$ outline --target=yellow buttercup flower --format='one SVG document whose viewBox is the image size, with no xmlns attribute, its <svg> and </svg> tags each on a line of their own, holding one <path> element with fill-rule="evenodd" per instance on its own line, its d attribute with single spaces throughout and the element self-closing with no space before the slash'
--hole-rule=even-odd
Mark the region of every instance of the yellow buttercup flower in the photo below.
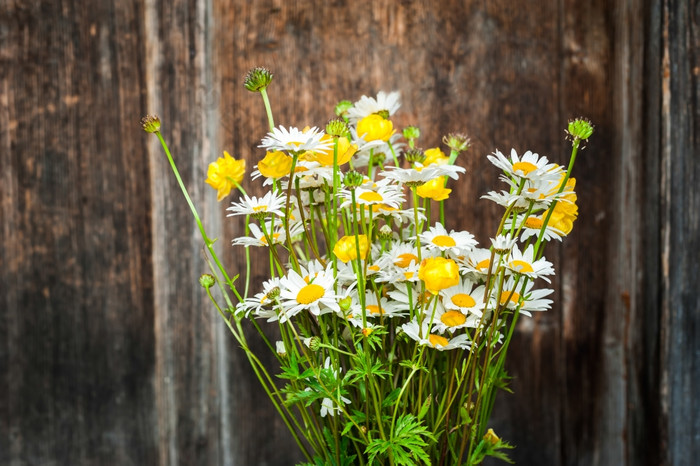
<svg viewBox="0 0 700 466">
<path fill-rule="evenodd" d="M 281 151 L 273 151 L 271 152 L 267 152 L 265 157 L 258 164 L 258 169 L 262 175 L 268 178 L 281 178 L 286 175 L 289 175 L 292 164 L 292 158 Z"/>
<path fill-rule="evenodd" d="M 357 250 L 355 236 L 351 235 L 352 236 L 344 236 L 338 240 L 333 249 L 333 252 L 339 260 L 340 260 L 344 263 L 348 263 L 349 261 L 357 259 Z M 366 235 L 358 235 L 358 240 L 361 259 L 366 259 L 369 248 L 369 243 Z"/>
<path fill-rule="evenodd" d="M 454 260 L 441 257 L 423 259 L 419 269 L 419 278 L 425 283 L 427 290 L 436 295 L 439 291 L 459 284 L 460 279 L 458 266 Z"/>
<path fill-rule="evenodd" d="M 393 133 L 393 123 L 379 114 L 373 113 L 360 120 L 357 125 L 357 134 L 368 142 L 378 140 L 388 141 Z"/>
<path fill-rule="evenodd" d="M 449 159 L 441 149 L 437 147 L 431 148 L 424 151 L 425 159 L 422 165 L 427 166 L 433 164 L 439 165 L 443 165 L 449 163 Z"/>
<path fill-rule="evenodd" d="M 235 160 L 228 152 L 224 151 L 223 154 L 224 156 L 209 164 L 206 182 L 217 190 L 217 201 L 220 201 L 230 193 L 231 189 L 235 188 L 242 181 L 245 170 L 245 160 Z"/>
<path fill-rule="evenodd" d="M 358 145 L 351 144 L 347 137 L 338 137 L 337 160 L 338 166 L 341 166 L 348 162 L 358 149 Z M 332 145 L 331 148 L 327 150 L 308 152 L 310 160 L 317 162 L 324 166 L 333 166 L 334 150 Z M 333 144 L 332 137 L 325 134 L 321 140 L 330 139 L 331 144 Z"/>
<path fill-rule="evenodd" d="M 438 177 L 431 180 L 416 188 L 416 192 L 419 197 L 425 198 L 429 198 L 436 201 L 441 201 L 447 199 L 452 190 L 445 187 L 445 183 L 446 177 Z"/>
<path fill-rule="evenodd" d="M 570 178 L 568 181 L 563 193 L 567 193 L 560 197 L 553 211 L 549 221 L 548 226 L 554 228 L 565 235 L 567 235 L 573 230 L 573 223 L 576 219 L 578 215 L 577 196 L 573 191 L 575 184 L 575 178 Z M 545 213 L 542 217 L 546 217 Z"/>
</svg>

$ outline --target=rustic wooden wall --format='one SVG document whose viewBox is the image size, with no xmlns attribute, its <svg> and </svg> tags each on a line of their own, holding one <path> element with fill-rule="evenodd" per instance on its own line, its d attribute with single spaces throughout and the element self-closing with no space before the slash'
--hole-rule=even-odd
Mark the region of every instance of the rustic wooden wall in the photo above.
<svg viewBox="0 0 700 466">
<path fill-rule="evenodd" d="M 520 465 L 688 464 L 700 454 L 698 397 L 700 340 L 698 177 L 700 5 L 668 0 L 525 1 L 336 1 L 100 0 L 0 0 L 0 212 L 2 223 L 0 263 L 0 464 L 159 464 L 288 465 L 301 457 L 196 282 L 204 267 L 198 233 L 156 140 L 141 132 L 137 122 L 144 113 L 157 112 L 184 179 L 231 270 L 242 267 L 241 255 L 227 246 L 243 225 L 224 217 L 224 207 L 204 182 L 206 165 L 225 150 L 254 163 L 261 155 L 256 146 L 266 127 L 260 99 L 241 86 L 246 70 L 262 64 L 276 73 L 269 91 L 277 123 L 296 126 L 325 124 L 336 101 L 397 88 L 404 98 L 397 125 L 416 124 L 423 130 L 422 146 L 436 146 L 447 131 L 467 131 L 475 146 L 460 162 L 469 173 L 455 191 L 464 206 L 453 215 L 451 227 L 469 229 L 484 243 L 495 227 L 497 210 L 477 197 L 495 186 L 497 174 L 484 157 L 495 149 L 532 150 L 564 163 L 568 153 L 562 132 L 568 118 L 586 114 L 598 127 L 576 167 L 581 216 L 564 246 L 549 245 L 558 272 L 554 310 L 522 323 L 509 360 L 515 394 L 501 396 L 493 421 L 497 432 L 518 446 L 513 455 Z M 254 267 L 254 278 L 261 281 L 265 269 Z"/>
</svg>

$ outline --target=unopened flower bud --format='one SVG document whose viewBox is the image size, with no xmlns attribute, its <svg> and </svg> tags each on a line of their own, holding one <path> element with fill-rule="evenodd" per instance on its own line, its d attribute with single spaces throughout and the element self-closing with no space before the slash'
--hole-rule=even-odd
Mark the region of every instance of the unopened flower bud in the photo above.
<svg viewBox="0 0 700 466">
<path fill-rule="evenodd" d="M 391 227 L 385 224 L 379 229 L 378 236 L 380 240 L 389 240 L 393 238 L 393 231 Z"/>
<path fill-rule="evenodd" d="M 414 126 L 409 126 L 405 128 L 404 127 L 403 134 L 404 138 L 408 140 L 409 142 L 418 139 L 420 136 L 420 131 L 418 127 Z"/>
<path fill-rule="evenodd" d="M 199 281 L 200 284 L 203 288 L 208 289 L 214 285 L 216 281 L 214 276 L 210 274 L 204 274 L 200 276 Z"/>
<path fill-rule="evenodd" d="M 363 184 L 364 176 L 360 173 L 354 170 L 351 170 L 346 173 L 343 180 L 344 185 L 349 189 L 353 190 Z"/>
<path fill-rule="evenodd" d="M 350 309 L 352 303 L 352 299 L 350 296 L 346 296 L 338 301 L 338 304 L 341 310 L 345 313 Z"/>
<path fill-rule="evenodd" d="M 334 119 L 330 120 L 326 126 L 326 133 L 331 136 L 336 136 L 336 137 L 345 135 L 349 130 L 347 123 L 341 119 Z"/>
<path fill-rule="evenodd" d="M 422 163 L 425 161 L 426 157 L 421 149 L 408 149 L 404 154 L 405 159 L 412 164 L 417 162 Z"/>
<path fill-rule="evenodd" d="M 246 75 L 244 79 L 244 85 L 250 92 L 260 92 L 265 89 L 270 83 L 274 75 L 270 71 L 263 67 L 257 67 L 250 70 Z"/>
<path fill-rule="evenodd" d="M 489 428 L 483 438 L 485 441 L 493 445 L 496 445 L 500 440 L 501 439 L 497 436 L 492 428 Z"/>
<path fill-rule="evenodd" d="M 155 115 L 147 115 L 141 119 L 141 123 L 142 127 L 146 132 L 151 133 L 155 133 L 160 131 L 161 123 L 159 117 Z"/>
<path fill-rule="evenodd" d="M 347 100 L 344 100 L 335 105 L 335 114 L 339 117 L 345 117 L 347 113 L 348 110 L 352 107 L 353 107 L 353 103 Z"/>
<path fill-rule="evenodd" d="M 594 126 L 588 119 L 582 118 L 579 118 L 572 120 L 568 123 L 567 134 L 567 139 L 570 139 L 572 141 L 579 140 L 586 141 L 592 134 L 594 130 Z"/>
<path fill-rule="evenodd" d="M 448 146 L 452 150 L 458 152 L 462 152 L 468 150 L 470 146 L 470 138 L 462 133 L 451 133 L 443 137 L 443 143 Z"/>
<path fill-rule="evenodd" d="M 374 113 L 380 116 L 384 119 L 389 119 L 390 115 L 389 111 L 387 110 L 381 110 L 377 112 Z"/>
<path fill-rule="evenodd" d="M 383 164 L 386 159 L 386 154 L 382 152 L 377 152 L 372 155 L 372 161 L 373 165 L 377 166 L 378 165 L 383 165 Z"/>
</svg>

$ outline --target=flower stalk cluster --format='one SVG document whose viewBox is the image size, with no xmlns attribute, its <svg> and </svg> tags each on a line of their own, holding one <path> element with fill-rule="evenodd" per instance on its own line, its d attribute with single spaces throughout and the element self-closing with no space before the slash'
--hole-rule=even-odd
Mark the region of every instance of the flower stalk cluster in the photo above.
<svg viewBox="0 0 700 466">
<path fill-rule="evenodd" d="M 421 132 L 415 125 L 397 132 L 391 119 L 401 105 L 397 91 L 337 104 L 334 118 L 323 128 L 275 127 L 266 91 L 273 77 L 269 71 L 258 67 L 246 76 L 245 87 L 262 95 L 271 130 L 260 140 L 261 157 L 251 173 L 253 179 L 263 179 L 263 196 L 249 196 L 242 188 L 245 163 L 226 154 L 210 165 L 206 182 L 216 189 L 219 201 L 237 189 L 242 195 L 228 208 L 229 216 L 245 216 L 246 234 L 233 240 L 233 247 L 265 249 L 269 262 L 269 278 L 249 295 L 250 257 L 247 253 L 246 288 L 241 294 L 218 258 L 183 184 L 179 183 L 200 228 L 209 256 L 209 271 L 199 281 L 253 367 L 256 376 L 310 464 L 468 465 L 479 464 L 487 455 L 506 460 L 509 446 L 488 426 L 497 391 L 508 388 L 505 359 L 518 319 L 551 308 L 549 283 L 555 268 L 543 257 L 544 243 L 567 236 L 578 214 L 572 170 L 580 142 L 591 136 L 592 125 L 579 119 L 569 125 L 573 151 L 566 169 L 533 152 L 503 154 L 497 150 L 487 158 L 501 171 L 505 189 L 487 193 L 482 197 L 503 206 L 503 215 L 497 231 L 484 247 L 468 232 L 447 226 L 444 205 L 452 192 L 448 185 L 465 173 L 458 156 L 470 148 L 469 138 L 460 132 L 443 137 L 449 156 L 439 147 L 417 149 Z M 250 347 L 242 322 L 248 320 L 280 365 L 273 375 Z M 178 171 L 160 132 L 160 121 L 148 116 L 142 127 L 158 136 L 179 182 Z"/>
</svg>

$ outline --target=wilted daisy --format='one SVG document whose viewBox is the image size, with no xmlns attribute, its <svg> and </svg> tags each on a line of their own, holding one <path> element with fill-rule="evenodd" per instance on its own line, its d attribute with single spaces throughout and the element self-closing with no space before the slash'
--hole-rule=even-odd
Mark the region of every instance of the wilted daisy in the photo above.
<svg viewBox="0 0 700 466">
<path fill-rule="evenodd" d="M 477 243 L 472 234 L 465 231 L 461 231 L 457 232 L 452 230 L 448 233 L 442 224 L 438 222 L 435 225 L 419 235 L 421 242 L 429 250 L 438 250 L 445 253 L 449 253 L 456 256 L 468 253 Z"/>
<path fill-rule="evenodd" d="M 339 388 L 329 387 L 337 399 L 333 398 L 325 397 L 322 399 L 320 413 L 321 417 L 325 417 L 327 415 L 333 416 L 342 412 L 342 408 L 339 402 L 346 404 L 350 404 L 351 400 L 343 396 Z M 330 379 L 334 379 L 337 385 L 337 380 L 339 379 L 340 369 L 337 370 L 333 368 L 329 357 L 327 357 L 325 361 L 323 372 L 324 372 L 323 380 L 327 382 Z"/>
<path fill-rule="evenodd" d="M 300 130 L 295 127 L 284 128 L 282 125 L 268 133 L 266 137 L 262 139 L 261 143 L 258 147 L 264 148 L 269 151 L 286 151 L 295 153 L 309 151 L 320 151 L 332 149 L 332 141 L 322 139 L 325 133 L 317 127 Z"/>
<path fill-rule="evenodd" d="M 512 271 L 526 276 L 532 278 L 541 278 L 550 283 L 550 280 L 545 276 L 552 275 L 555 273 L 551 262 L 546 261 L 544 257 L 537 260 L 534 259 L 534 247 L 531 243 L 524 252 L 521 252 L 516 244 L 506 262 L 506 267 Z"/>
<path fill-rule="evenodd" d="M 315 277 L 311 283 L 307 283 L 302 276 L 293 270 L 289 270 L 288 275 L 280 279 L 280 303 L 281 307 L 280 316 L 280 322 L 284 322 L 305 309 L 316 316 L 329 311 L 339 312 L 339 307 L 337 301 L 337 297 L 334 293 L 333 289 L 334 281 L 332 273 L 327 273 L 325 270 L 317 273 Z"/>
<path fill-rule="evenodd" d="M 404 333 L 412 339 L 418 342 L 419 345 L 426 345 L 441 351 L 456 349 L 467 349 L 471 346 L 468 335 L 464 334 L 459 335 L 451 339 L 448 339 L 436 333 L 431 333 L 428 322 L 424 321 L 420 326 L 415 319 L 410 322 L 401 326 Z"/>
<path fill-rule="evenodd" d="M 505 255 L 512 250 L 516 243 L 516 239 L 511 238 L 511 236 L 508 232 L 507 234 L 501 234 L 494 238 L 490 238 L 492 245 L 493 249 L 497 254 L 501 255 Z"/>
<path fill-rule="evenodd" d="M 255 196 L 251 197 L 244 195 L 239 202 L 232 202 L 232 206 L 226 209 L 231 212 L 228 216 L 245 215 L 264 216 L 267 214 L 274 214 L 283 217 L 284 215 L 283 210 L 285 206 L 286 200 L 285 196 L 276 194 L 271 190 L 263 196 L 259 198 Z"/>
</svg>

